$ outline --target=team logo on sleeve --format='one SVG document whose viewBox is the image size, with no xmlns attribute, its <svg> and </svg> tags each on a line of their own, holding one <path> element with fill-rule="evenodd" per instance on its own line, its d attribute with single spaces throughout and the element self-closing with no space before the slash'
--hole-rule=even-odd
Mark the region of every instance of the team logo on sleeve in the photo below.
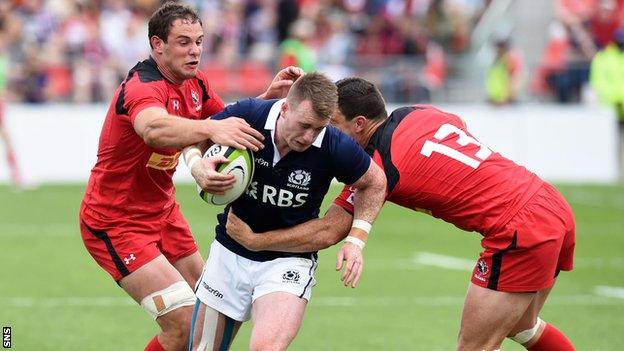
<svg viewBox="0 0 624 351">
<path fill-rule="evenodd" d="M 480 280 L 485 282 L 486 280 L 485 276 L 487 276 L 489 272 L 489 268 L 486 262 L 482 259 L 480 259 L 477 263 L 475 270 L 474 277 Z"/>
<path fill-rule="evenodd" d="M 304 190 L 309 190 L 308 186 L 311 180 L 311 175 L 309 172 L 302 170 L 295 170 L 289 175 L 288 180 L 289 183 L 288 186 L 293 187 L 297 189 Z"/>
</svg>

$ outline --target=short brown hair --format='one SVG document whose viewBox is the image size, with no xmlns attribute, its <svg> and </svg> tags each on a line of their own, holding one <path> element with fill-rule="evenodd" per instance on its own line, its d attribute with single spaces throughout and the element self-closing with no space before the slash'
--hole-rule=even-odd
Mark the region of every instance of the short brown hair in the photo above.
<svg viewBox="0 0 624 351">
<path fill-rule="evenodd" d="M 317 72 L 312 72 L 300 77 L 292 86 L 287 97 L 287 101 L 294 107 L 303 101 L 308 100 L 312 103 L 312 108 L 319 118 L 331 118 L 338 104 L 338 95 L 336 86 L 329 78 L 322 74 Z"/>
<path fill-rule="evenodd" d="M 151 37 L 156 36 L 161 39 L 166 43 L 170 32 L 170 28 L 173 22 L 178 19 L 186 19 L 194 23 L 198 22 L 202 26 L 202 22 L 197 12 L 189 6 L 177 3 L 172 1 L 168 1 L 155 11 L 150 18 L 148 25 L 148 38 L 150 41 L 150 45 L 153 49 L 151 42 Z"/>
<path fill-rule="evenodd" d="M 357 116 L 363 116 L 370 120 L 382 120 L 388 117 L 385 107 L 385 102 L 380 92 L 374 84 L 364 79 L 357 77 L 351 77 L 342 79 L 336 83 L 338 91 L 339 98 L 338 102 L 340 111 L 348 122 Z"/>
</svg>

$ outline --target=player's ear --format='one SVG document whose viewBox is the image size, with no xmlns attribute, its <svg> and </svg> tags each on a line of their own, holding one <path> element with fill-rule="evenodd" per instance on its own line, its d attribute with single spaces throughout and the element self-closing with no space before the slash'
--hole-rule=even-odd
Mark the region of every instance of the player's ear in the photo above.
<svg viewBox="0 0 624 351">
<path fill-rule="evenodd" d="M 280 113 L 281 117 L 285 117 L 286 110 L 287 112 L 289 107 L 288 105 L 288 101 L 286 101 L 281 105 L 280 109 Z"/>
<path fill-rule="evenodd" d="M 151 46 L 156 53 L 162 54 L 163 52 L 164 41 L 162 39 L 155 35 L 154 35 L 150 38 L 150 42 Z"/>
<path fill-rule="evenodd" d="M 366 117 L 359 115 L 354 118 L 354 123 L 355 129 L 357 132 L 361 132 L 366 129 L 367 121 Z"/>
</svg>

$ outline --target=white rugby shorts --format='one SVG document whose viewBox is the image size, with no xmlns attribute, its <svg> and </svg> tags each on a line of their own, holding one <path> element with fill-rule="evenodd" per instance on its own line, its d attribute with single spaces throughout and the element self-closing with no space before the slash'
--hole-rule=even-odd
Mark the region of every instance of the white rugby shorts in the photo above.
<svg viewBox="0 0 624 351">
<path fill-rule="evenodd" d="M 235 320 L 243 322 L 249 320 L 252 303 L 261 296 L 274 292 L 287 292 L 310 301 L 312 287 L 317 284 L 314 275 L 318 264 L 316 260 L 297 257 L 278 258 L 274 260 L 261 262 L 247 259 L 232 252 L 215 240 L 211 245 L 210 252 L 201 277 L 197 284 L 196 291 L 197 298 L 203 303 Z"/>
</svg>

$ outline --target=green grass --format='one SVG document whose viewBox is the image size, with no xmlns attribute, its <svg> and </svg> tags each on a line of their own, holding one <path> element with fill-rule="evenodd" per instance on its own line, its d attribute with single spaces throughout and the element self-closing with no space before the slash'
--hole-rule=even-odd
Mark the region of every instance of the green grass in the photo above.
<svg viewBox="0 0 624 351">
<path fill-rule="evenodd" d="M 12 327 L 14 350 L 141 350 L 158 328 L 94 262 L 84 248 L 79 234 L 77 218 L 84 185 L 47 185 L 33 191 L 16 193 L 6 186 L 0 186 L 0 260 L 2 267 L 0 290 L 0 325 Z M 295 350 L 449 350 L 454 349 L 463 299 L 469 277 L 469 272 L 441 268 L 415 263 L 414 258 L 419 252 L 441 254 L 474 261 L 480 249 L 478 235 L 463 232 L 444 222 L 394 206 L 387 206 L 376 225 L 366 250 L 366 266 L 361 286 L 356 289 L 348 289 L 339 284 L 338 275 L 333 269 L 336 247 L 321 252 L 317 286 L 306 314 L 303 327 L 290 349 Z M 624 342 L 624 299 L 599 295 L 596 286 L 624 287 L 624 186 L 559 186 L 575 210 L 577 221 L 576 270 L 562 274 L 542 314 L 543 318 L 555 324 L 569 335 L 579 350 L 620 350 Z M 196 235 L 204 256 L 213 237 L 216 209 L 201 202 L 189 184 L 178 188 L 178 199 Z M 250 327 L 248 323 L 241 329 L 232 350 L 247 350 Z M 507 340 L 503 346 L 505 350 L 523 350 Z"/>
</svg>

